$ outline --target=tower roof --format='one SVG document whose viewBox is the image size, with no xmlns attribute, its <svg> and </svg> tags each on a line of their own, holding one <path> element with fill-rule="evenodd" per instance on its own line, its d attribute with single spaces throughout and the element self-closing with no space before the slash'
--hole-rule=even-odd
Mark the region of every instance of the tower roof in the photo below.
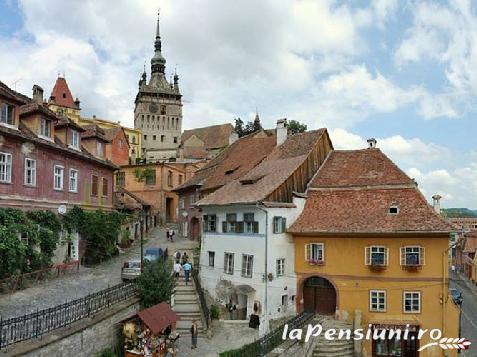
<svg viewBox="0 0 477 357">
<path fill-rule="evenodd" d="M 80 109 L 78 104 L 80 102 L 74 100 L 65 78 L 59 76 L 57 79 L 52 91 L 50 98 L 50 103 L 55 104 L 59 106 L 67 107 L 75 109 Z"/>
<path fill-rule="evenodd" d="M 155 52 L 154 56 L 151 60 L 151 72 L 154 73 L 158 72 L 163 73 L 165 72 L 165 65 L 166 61 L 164 57 L 162 56 L 161 49 L 162 46 L 160 34 L 159 17 L 159 10 L 158 12 L 157 24 L 156 31 L 156 35 L 154 44 Z"/>
</svg>

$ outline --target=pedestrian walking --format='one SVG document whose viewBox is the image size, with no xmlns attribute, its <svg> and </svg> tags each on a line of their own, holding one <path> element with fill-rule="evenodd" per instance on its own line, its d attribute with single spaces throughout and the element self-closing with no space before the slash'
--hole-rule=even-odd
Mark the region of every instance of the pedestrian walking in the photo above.
<svg viewBox="0 0 477 357">
<path fill-rule="evenodd" d="M 179 251 L 176 251 L 174 254 L 174 258 L 176 261 L 180 261 L 181 257 L 181 255 Z"/>
<path fill-rule="evenodd" d="M 191 349 L 193 349 L 197 348 L 197 339 L 198 331 L 197 327 L 196 320 L 192 320 L 192 324 L 190 329 L 191 335 Z"/>
<path fill-rule="evenodd" d="M 182 267 L 180 263 L 179 264 L 179 260 L 176 260 L 176 261 L 173 267 L 175 278 L 178 279 L 181 271 L 182 269 Z"/>
<path fill-rule="evenodd" d="M 188 281 L 189 283 L 189 278 L 190 272 L 192 269 L 192 265 L 188 262 L 186 262 L 182 267 L 182 268 L 184 271 L 185 281 L 187 286 Z"/>
<path fill-rule="evenodd" d="M 170 231 L 168 227 L 166 230 L 166 235 L 168 242 L 170 239 Z"/>
<path fill-rule="evenodd" d="M 169 233 L 171 242 L 172 242 L 174 237 L 175 233 L 174 229 L 171 229 Z"/>
<path fill-rule="evenodd" d="M 182 262 L 183 266 L 186 262 L 188 262 L 189 257 L 188 256 L 186 252 L 184 252 L 182 258 Z"/>
</svg>

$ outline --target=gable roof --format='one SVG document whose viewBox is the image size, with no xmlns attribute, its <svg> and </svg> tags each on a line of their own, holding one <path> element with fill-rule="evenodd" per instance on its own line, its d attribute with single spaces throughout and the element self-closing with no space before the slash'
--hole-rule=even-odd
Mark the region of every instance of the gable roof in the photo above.
<svg viewBox="0 0 477 357">
<path fill-rule="evenodd" d="M 65 78 L 63 77 L 58 77 L 53 88 L 50 98 L 50 102 L 59 106 L 67 107 L 75 109 L 79 109 L 74 100 Z"/>
<path fill-rule="evenodd" d="M 122 132 L 125 139 L 126 144 L 129 148 L 129 143 L 127 139 L 126 134 L 123 127 L 121 126 L 117 126 L 119 127 L 116 127 L 108 129 L 102 129 L 104 133 L 104 138 L 110 142 L 112 142 L 117 136 L 120 132 Z"/>
<path fill-rule="evenodd" d="M 201 206 L 208 205 L 222 205 L 242 203 L 245 204 L 255 203 L 265 199 L 276 189 L 282 184 L 299 168 L 308 157 L 322 136 L 326 133 L 326 129 L 318 129 L 320 130 L 311 131 L 289 136 L 282 145 L 276 146 L 265 159 L 242 176 L 230 182 L 216 191 L 199 201 L 197 205 Z"/>
<path fill-rule="evenodd" d="M 13 101 L 17 103 L 18 104 L 24 104 L 32 100 L 28 97 L 20 93 L 15 91 L 10 88 L 4 83 L 0 81 L 0 97 L 3 97 Z"/>
<path fill-rule="evenodd" d="M 87 125 L 82 127 L 86 130 L 81 134 L 81 138 L 84 139 L 96 138 L 106 143 L 108 143 L 112 141 L 108 139 L 107 140 L 105 130 L 95 124 L 91 124 L 93 125 Z"/>
<path fill-rule="evenodd" d="M 199 128 L 189 130 L 185 130 L 181 136 L 181 142 L 184 143 L 191 137 L 194 135 L 199 139 L 204 142 L 204 146 L 207 150 L 226 147 L 229 143 L 230 134 L 234 131 L 234 127 L 229 123 L 225 124 L 215 125 Z"/>
<path fill-rule="evenodd" d="M 292 233 L 326 234 L 347 233 L 352 234 L 367 233 L 448 233 L 453 230 L 453 226 L 446 220 L 435 212 L 419 191 L 415 182 L 411 179 L 378 149 L 366 149 L 349 151 L 333 151 L 317 173 L 310 185 L 304 210 L 288 231 Z M 390 214 L 388 209 L 392 206 L 398 207 L 398 214 Z"/>
<path fill-rule="evenodd" d="M 174 190 L 179 191 L 193 187 L 200 186 L 202 190 L 209 190 L 216 189 L 241 176 L 249 171 L 266 157 L 274 148 L 276 144 L 276 134 L 274 130 L 266 131 L 261 129 L 261 131 L 242 137 L 224 150 L 216 157 L 210 161 L 207 165 L 196 171 L 193 177 Z"/>
</svg>

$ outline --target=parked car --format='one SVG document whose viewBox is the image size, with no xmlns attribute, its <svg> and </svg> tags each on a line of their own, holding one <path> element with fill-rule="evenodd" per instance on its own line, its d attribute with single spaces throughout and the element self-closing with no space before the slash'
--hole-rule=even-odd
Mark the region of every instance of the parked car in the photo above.
<svg viewBox="0 0 477 357">
<path fill-rule="evenodd" d="M 121 276 L 122 281 L 125 281 L 134 279 L 138 278 L 141 274 L 141 261 L 139 260 L 132 260 L 124 262 L 122 269 Z"/>
<path fill-rule="evenodd" d="M 449 291 L 454 303 L 457 305 L 461 305 L 463 302 L 462 294 L 456 289 L 455 288 L 451 288 Z"/>
<path fill-rule="evenodd" d="M 160 248 L 148 248 L 145 250 L 144 257 L 144 261 L 152 262 L 164 257 L 164 251 Z"/>
</svg>

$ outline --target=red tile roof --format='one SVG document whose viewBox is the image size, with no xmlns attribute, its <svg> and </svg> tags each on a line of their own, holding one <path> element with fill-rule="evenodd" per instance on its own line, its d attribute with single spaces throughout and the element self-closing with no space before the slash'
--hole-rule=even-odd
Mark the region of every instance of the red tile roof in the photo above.
<svg viewBox="0 0 477 357">
<path fill-rule="evenodd" d="M 155 335 L 159 333 L 163 330 L 168 326 L 180 319 L 179 315 L 171 309 L 168 303 L 163 302 L 141 311 L 136 314 L 151 331 Z"/>
<path fill-rule="evenodd" d="M 308 196 L 303 212 L 290 228 L 289 232 L 296 233 L 326 234 L 333 233 L 417 233 L 422 232 L 447 233 L 453 230 L 453 226 L 446 220 L 435 212 L 422 195 L 414 182 L 377 148 L 351 151 L 333 151 L 317 173 L 308 190 Z M 388 209 L 392 206 L 398 206 L 398 214 L 390 214 Z"/>
<path fill-rule="evenodd" d="M 55 84 L 50 97 L 50 102 L 59 106 L 67 107 L 75 109 L 79 109 L 80 108 L 76 105 L 72 95 L 65 78 L 61 77 L 58 77 Z"/>
<path fill-rule="evenodd" d="M 259 164 L 246 173 L 238 179 L 233 180 L 221 188 L 199 201 L 196 205 L 225 205 L 233 203 L 253 203 L 263 200 L 288 179 L 306 159 L 326 130 L 320 129 L 290 136 L 287 139 L 282 145 L 276 146 L 272 152 Z"/>
<path fill-rule="evenodd" d="M 188 130 L 185 130 L 181 136 L 181 142 L 183 143 L 192 136 L 195 135 L 199 139 L 204 142 L 204 146 L 206 150 L 226 147 L 229 143 L 230 134 L 234 131 L 234 127 L 229 123 L 226 124 L 216 125 Z"/>
<path fill-rule="evenodd" d="M 216 189 L 242 176 L 263 160 L 276 146 L 276 135 L 274 130 L 262 131 L 245 136 L 239 139 L 213 159 L 206 165 L 197 171 L 192 178 L 175 190 L 182 190 L 197 186 L 200 186 L 202 190 L 209 190 Z"/>
<path fill-rule="evenodd" d="M 97 125 L 95 124 L 91 124 L 93 125 L 87 125 L 82 127 L 86 130 L 81 134 L 81 138 L 83 139 L 96 138 L 107 143 L 112 141 L 106 137 L 106 133 L 105 130 L 101 128 Z"/>
<path fill-rule="evenodd" d="M 384 154 L 378 148 L 370 149 L 344 151 L 336 150 L 331 153 L 320 169 L 314 180 L 311 182 L 310 187 L 343 187 L 375 185 L 410 184 L 414 182 Z"/>
<path fill-rule="evenodd" d="M 477 232 L 469 232 L 465 234 L 465 246 L 463 251 L 466 253 L 473 253 L 477 251 Z"/>
</svg>

